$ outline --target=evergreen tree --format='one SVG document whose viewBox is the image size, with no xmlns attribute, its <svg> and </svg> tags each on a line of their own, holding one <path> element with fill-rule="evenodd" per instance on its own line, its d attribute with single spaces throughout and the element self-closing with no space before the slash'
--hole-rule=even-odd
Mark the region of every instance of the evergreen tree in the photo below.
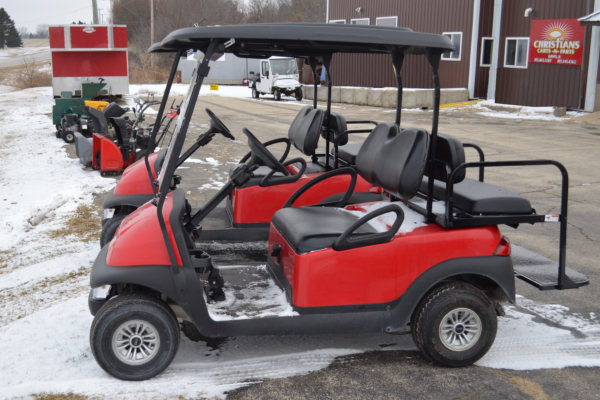
<svg viewBox="0 0 600 400">
<path fill-rule="evenodd" d="M 0 8 L 0 49 L 7 47 L 22 47 L 22 41 L 15 26 L 14 21 L 10 17 L 4 8 Z"/>
<path fill-rule="evenodd" d="M 21 38 L 18 32 L 13 23 L 10 27 L 8 31 L 8 34 L 6 38 L 6 46 L 10 48 L 13 47 L 23 47 L 23 43 Z"/>
</svg>

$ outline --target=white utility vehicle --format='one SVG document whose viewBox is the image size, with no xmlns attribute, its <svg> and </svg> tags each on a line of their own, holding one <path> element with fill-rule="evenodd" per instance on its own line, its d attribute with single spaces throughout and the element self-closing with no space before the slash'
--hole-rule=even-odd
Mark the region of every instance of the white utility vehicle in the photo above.
<svg viewBox="0 0 600 400">
<path fill-rule="evenodd" d="M 302 100 L 302 85 L 299 81 L 299 74 L 295 58 L 283 57 L 277 57 L 275 56 L 261 62 L 259 74 L 255 74 L 249 85 L 252 90 L 252 97 L 259 98 L 260 94 L 273 94 L 276 100 L 280 100 L 282 95 L 290 96 L 294 96 L 298 101 Z"/>
</svg>

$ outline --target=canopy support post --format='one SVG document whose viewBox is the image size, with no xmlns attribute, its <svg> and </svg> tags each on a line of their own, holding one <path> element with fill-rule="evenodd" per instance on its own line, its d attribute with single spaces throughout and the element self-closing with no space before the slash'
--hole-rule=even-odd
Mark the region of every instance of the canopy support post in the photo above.
<svg viewBox="0 0 600 400">
<path fill-rule="evenodd" d="M 317 107 L 317 103 L 318 83 L 318 79 L 316 69 L 317 65 L 317 61 L 316 57 L 309 57 L 307 58 L 310 68 L 311 66 L 313 77 L 314 82 L 313 84 L 314 88 L 313 103 L 313 108 L 316 109 Z"/>
<path fill-rule="evenodd" d="M 438 73 L 441 56 L 441 51 L 438 49 L 427 49 L 425 54 L 433 69 L 434 91 L 434 103 L 432 127 L 428 158 L 428 181 L 427 204 L 426 210 L 428 215 L 426 217 L 427 223 L 431 223 L 435 222 L 435 216 L 432 211 L 433 194 L 435 171 L 435 165 L 434 161 L 436 156 L 436 149 L 440 107 L 440 82 Z"/>
<path fill-rule="evenodd" d="M 327 106 L 325 120 L 326 144 L 325 159 L 326 157 L 325 167 L 326 171 L 330 171 L 329 162 L 329 146 L 330 144 L 329 139 L 331 124 L 331 117 L 330 119 L 331 109 L 332 81 L 330 71 L 331 59 L 332 59 L 331 55 L 322 57 L 323 67 L 326 68 L 327 84 Z M 338 146 L 337 141 L 334 144 L 334 156 L 337 161 L 337 150 Z"/>
<path fill-rule="evenodd" d="M 146 167 L 154 194 L 156 197 L 157 192 L 148 159 L 149 155 L 153 152 L 156 146 L 156 138 L 161 127 L 161 123 L 168 99 L 173 81 L 176 74 L 179 61 L 185 52 L 185 50 L 179 50 L 176 54 L 164 92 L 152 132 L 146 149 L 144 158 Z"/>
<path fill-rule="evenodd" d="M 395 72 L 397 83 L 398 92 L 397 95 L 397 99 L 396 118 L 395 123 L 400 127 L 401 118 L 401 114 L 403 95 L 403 86 L 401 74 L 401 71 L 405 55 L 400 51 L 395 51 L 391 53 L 392 62 Z"/>
</svg>

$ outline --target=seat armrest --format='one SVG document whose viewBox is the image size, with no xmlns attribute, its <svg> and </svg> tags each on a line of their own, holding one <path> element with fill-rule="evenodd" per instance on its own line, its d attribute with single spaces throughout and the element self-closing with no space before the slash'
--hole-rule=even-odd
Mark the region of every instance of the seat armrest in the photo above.
<svg viewBox="0 0 600 400">
<path fill-rule="evenodd" d="M 372 212 L 361 218 L 344 232 L 334 243 L 332 247 L 334 251 L 341 251 L 366 246 L 389 242 L 394 236 L 399 229 L 404 219 L 404 213 L 401 207 L 396 204 L 391 204 Z M 381 215 L 389 213 L 389 212 L 393 212 L 397 215 L 393 225 L 388 231 L 379 233 L 371 234 L 355 238 L 351 238 L 350 235 L 356 231 L 361 226 L 373 219 Z"/>
<path fill-rule="evenodd" d="M 288 176 L 272 178 L 272 177 L 276 172 L 275 170 L 271 170 L 261 181 L 259 184 L 260 187 L 266 187 L 273 186 L 281 184 L 292 183 L 297 182 L 300 178 L 305 172 L 307 167 L 306 161 L 302 158 L 295 158 L 284 163 L 283 165 L 284 167 L 296 163 L 301 163 L 301 169 L 297 174 Z"/>
<path fill-rule="evenodd" d="M 293 194 L 287 201 L 282 208 L 293 207 L 293 203 L 296 202 L 299 197 L 309 189 L 318 183 L 335 176 L 342 175 L 351 175 L 351 182 L 343 198 L 336 205 L 336 207 L 344 207 L 352 194 L 356 184 L 357 178 L 356 170 L 347 167 L 334 170 L 325 173 L 313 179 L 304 185 Z"/>
</svg>

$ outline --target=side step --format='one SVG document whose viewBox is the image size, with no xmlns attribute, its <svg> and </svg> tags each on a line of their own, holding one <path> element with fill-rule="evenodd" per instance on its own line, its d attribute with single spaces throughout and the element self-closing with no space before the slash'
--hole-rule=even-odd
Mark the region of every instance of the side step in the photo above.
<svg viewBox="0 0 600 400">
<path fill-rule="evenodd" d="M 551 290 L 558 289 L 558 279 L 559 267 L 557 263 L 536 253 L 516 245 L 512 245 L 512 252 L 511 256 L 513 263 L 514 272 L 516 277 L 524 281 L 541 290 Z M 582 274 L 570 268 L 566 268 L 566 276 L 572 281 L 574 289 L 589 284 L 589 278 Z"/>
</svg>

